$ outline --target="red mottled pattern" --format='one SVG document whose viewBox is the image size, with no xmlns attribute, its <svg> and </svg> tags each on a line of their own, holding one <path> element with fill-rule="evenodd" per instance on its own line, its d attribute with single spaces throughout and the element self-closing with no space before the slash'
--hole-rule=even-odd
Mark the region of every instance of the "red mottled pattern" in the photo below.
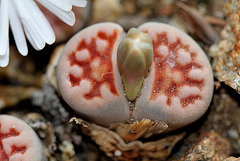
<svg viewBox="0 0 240 161">
<path fill-rule="evenodd" d="M 14 137 L 16 137 L 20 135 L 20 132 L 19 132 L 13 128 L 10 128 L 8 133 L 1 133 L 1 129 L 0 132 L 0 161 L 8 161 L 10 157 L 10 156 L 15 154 L 18 153 L 24 154 L 27 149 L 27 147 L 25 146 L 17 147 L 19 146 L 13 145 L 11 147 L 11 153 L 9 157 L 5 152 L 3 148 L 3 144 L 2 141 L 7 138 Z M 1 123 L 0 125 L 0 130 L 1 128 Z"/>
<path fill-rule="evenodd" d="M 117 95 L 118 95 L 114 82 L 113 68 L 112 59 L 111 61 L 112 52 L 113 48 L 118 36 L 118 31 L 116 30 L 110 35 L 108 35 L 104 32 L 99 31 L 96 38 L 92 38 L 89 44 L 84 39 L 80 42 L 76 49 L 76 51 L 71 53 L 68 57 L 71 66 L 72 66 L 76 65 L 84 71 L 80 77 L 75 77 L 73 74 L 69 73 L 69 80 L 72 86 L 72 87 L 77 86 L 79 86 L 80 82 L 85 79 L 91 82 L 92 84 L 92 88 L 89 92 L 84 95 L 85 99 L 93 99 L 94 97 L 98 97 L 102 98 L 101 94 L 100 89 L 102 85 L 107 85 L 112 94 Z M 77 60 L 76 56 L 76 52 L 81 51 L 83 50 L 87 50 L 89 52 L 90 58 L 86 60 Z M 97 37 L 100 40 L 104 40 L 108 43 L 107 44 L 104 51 L 100 52 L 97 50 L 97 46 L 96 42 Z M 93 71 L 91 67 L 91 62 L 98 59 L 99 59 L 100 63 L 98 67 Z M 93 77 L 93 72 L 97 73 L 101 75 L 101 79 L 99 80 Z"/>
<path fill-rule="evenodd" d="M 154 52 L 155 70 L 155 77 L 152 91 L 150 100 L 155 100 L 158 96 L 163 94 L 167 96 L 166 105 L 171 106 L 173 97 L 178 97 L 179 93 L 179 88 L 180 88 L 186 85 L 192 87 L 198 87 L 201 91 L 204 84 L 204 80 L 195 80 L 191 78 L 187 77 L 192 68 L 197 69 L 202 69 L 202 66 L 195 61 L 196 53 L 190 52 L 189 50 L 189 46 L 182 43 L 180 38 L 177 38 L 175 42 L 171 43 L 169 43 L 168 39 L 167 34 L 166 32 L 162 32 L 164 33 L 157 34 L 157 38 L 153 43 Z M 188 63 L 184 65 L 181 64 L 176 61 L 177 55 L 177 51 L 180 49 L 184 49 L 184 50 L 189 52 L 191 57 L 191 61 Z M 200 100 L 203 98 L 199 95 L 191 95 L 187 97 L 180 99 L 181 106 L 184 108 L 188 106 L 189 104 L 193 104 L 196 100 Z M 169 53 L 165 56 L 158 54 L 158 48 L 160 45 L 164 45 L 168 47 Z M 169 75 L 168 72 L 172 73 L 173 72 L 179 72 L 181 75 L 182 80 L 178 82 L 174 81 L 173 80 Z M 167 62 L 169 59 L 174 61 L 174 66 L 172 67 L 171 68 Z"/>
</svg>

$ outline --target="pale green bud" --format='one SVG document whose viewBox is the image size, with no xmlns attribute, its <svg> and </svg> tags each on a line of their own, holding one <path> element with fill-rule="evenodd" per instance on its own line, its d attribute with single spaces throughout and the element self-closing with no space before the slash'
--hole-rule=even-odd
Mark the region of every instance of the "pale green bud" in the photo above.
<svg viewBox="0 0 240 161">
<path fill-rule="evenodd" d="M 143 82 L 145 76 L 148 70 L 149 70 L 153 60 L 153 46 L 151 38 L 145 33 L 143 33 L 139 30 L 135 28 L 131 28 L 124 39 L 120 42 L 120 44 L 118 48 L 117 58 L 118 66 L 121 76 L 124 85 L 127 98 L 131 101 L 135 100 L 139 92 Z"/>
</svg>

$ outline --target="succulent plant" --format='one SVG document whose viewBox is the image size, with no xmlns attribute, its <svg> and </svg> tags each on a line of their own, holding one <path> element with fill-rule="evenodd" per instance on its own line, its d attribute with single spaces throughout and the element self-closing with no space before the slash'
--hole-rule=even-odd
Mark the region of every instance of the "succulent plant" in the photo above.
<svg viewBox="0 0 240 161">
<path fill-rule="evenodd" d="M 45 161 L 47 160 L 45 155 L 43 146 L 40 140 L 35 132 L 27 123 L 20 119 L 13 116 L 7 115 L 0 115 L 0 160 L 3 161 L 9 160 L 10 161 L 14 161 L 18 160 L 25 161 Z"/>
<path fill-rule="evenodd" d="M 114 23 L 99 23 L 91 26 L 81 31 L 71 38 L 64 48 L 57 66 L 57 82 L 60 93 L 66 103 L 83 117 L 99 125 L 108 126 L 114 123 L 121 122 L 125 123 L 138 120 L 147 119 L 154 121 L 163 121 L 168 124 L 167 132 L 182 127 L 191 123 L 201 117 L 206 111 L 212 99 L 213 87 L 213 76 L 211 67 L 207 57 L 203 51 L 194 40 L 185 33 L 169 25 L 158 23 L 147 23 L 142 25 L 137 29 L 130 29 L 127 35 L 123 31 L 122 27 Z"/>
</svg>

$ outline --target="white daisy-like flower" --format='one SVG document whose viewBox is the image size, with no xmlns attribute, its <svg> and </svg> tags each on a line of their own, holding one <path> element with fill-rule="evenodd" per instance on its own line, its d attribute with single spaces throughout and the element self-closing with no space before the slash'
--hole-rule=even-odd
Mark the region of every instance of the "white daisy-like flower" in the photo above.
<svg viewBox="0 0 240 161">
<path fill-rule="evenodd" d="M 75 16 L 72 10 L 72 6 L 82 7 L 86 7 L 87 1 L 85 0 L 0 0 L 0 67 L 6 67 L 9 62 L 9 25 L 10 25 L 15 41 L 18 50 L 23 56 L 27 56 L 28 50 L 25 35 L 31 44 L 36 50 L 40 50 L 44 48 L 45 44 L 51 44 L 55 42 L 55 35 L 53 30 L 51 26 L 46 18 L 41 11 L 36 3 L 38 3 L 47 9 L 68 25 L 73 26 L 75 22 Z"/>
</svg>

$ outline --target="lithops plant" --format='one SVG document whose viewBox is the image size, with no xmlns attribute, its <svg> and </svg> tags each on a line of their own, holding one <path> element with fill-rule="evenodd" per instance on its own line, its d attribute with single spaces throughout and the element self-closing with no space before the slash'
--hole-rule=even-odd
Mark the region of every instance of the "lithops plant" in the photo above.
<svg viewBox="0 0 240 161">
<path fill-rule="evenodd" d="M 158 23 L 147 23 L 140 26 L 139 29 L 131 29 L 127 35 L 123 31 L 122 27 L 114 23 L 99 23 L 91 26 L 81 31 L 71 38 L 64 48 L 58 63 L 57 70 L 57 82 L 60 93 L 66 103 L 83 117 L 97 124 L 109 127 L 110 124 L 121 122 L 125 124 L 133 123 L 138 120 L 147 119 L 154 121 L 164 121 L 168 126 L 167 131 L 171 131 L 189 124 L 201 117 L 206 111 L 212 98 L 213 88 L 213 76 L 210 64 L 205 54 L 195 41 L 186 34 L 179 30 L 169 25 Z"/>
<path fill-rule="evenodd" d="M 46 157 L 44 153 L 44 149 L 42 144 L 40 140 L 35 132 L 27 123 L 20 119 L 13 116 L 7 115 L 0 115 L 0 160 L 3 161 L 15 161 L 19 160 L 24 161 L 47 161 Z"/>
</svg>

